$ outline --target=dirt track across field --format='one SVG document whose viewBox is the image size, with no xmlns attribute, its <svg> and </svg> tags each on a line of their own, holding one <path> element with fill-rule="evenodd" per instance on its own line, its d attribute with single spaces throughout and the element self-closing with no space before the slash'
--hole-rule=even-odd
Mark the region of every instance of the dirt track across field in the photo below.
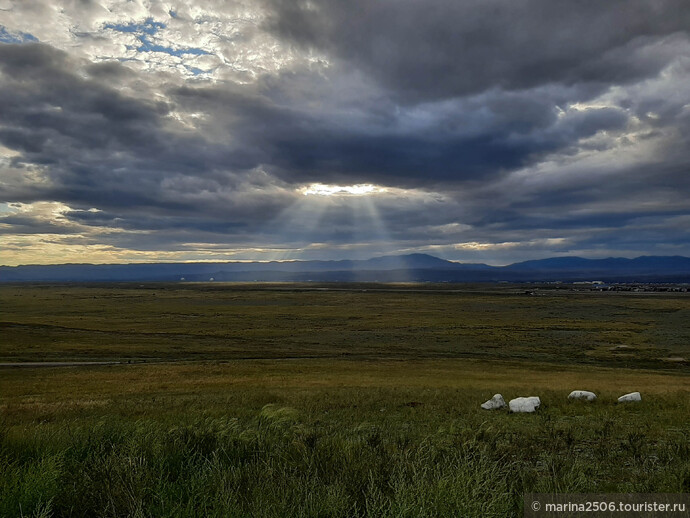
<svg viewBox="0 0 690 518">
<path fill-rule="evenodd" d="M 47 367 L 64 367 L 87 366 L 117 365 L 123 363 L 123 362 L 118 361 L 76 361 L 72 362 L 0 362 L 0 368 L 24 368 Z"/>
</svg>

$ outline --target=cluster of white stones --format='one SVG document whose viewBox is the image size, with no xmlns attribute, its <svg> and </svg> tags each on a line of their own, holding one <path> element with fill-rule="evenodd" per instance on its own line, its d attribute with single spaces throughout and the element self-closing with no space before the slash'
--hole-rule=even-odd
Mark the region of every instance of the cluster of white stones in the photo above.
<svg viewBox="0 0 690 518">
<path fill-rule="evenodd" d="M 541 404 L 540 398 L 536 396 L 528 397 L 521 397 L 510 400 L 507 406 L 504 399 L 500 393 L 497 393 L 490 399 L 481 405 L 481 408 L 487 410 L 495 410 L 504 408 L 508 406 L 511 412 L 534 412 Z"/>
<path fill-rule="evenodd" d="M 487 410 L 495 410 L 504 408 L 508 406 L 511 412 L 520 413 L 530 413 L 534 412 L 540 407 L 541 403 L 540 398 L 536 396 L 524 397 L 520 397 L 510 400 L 507 405 L 502 395 L 498 393 L 481 405 L 481 408 Z M 580 390 L 574 390 L 569 394 L 568 399 L 575 400 L 582 400 L 591 402 L 597 399 L 596 394 L 590 391 Z M 628 402 L 641 401 L 641 396 L 639 392 L 634 392 L 618 397 L 618 403 Z"/>
</svg>

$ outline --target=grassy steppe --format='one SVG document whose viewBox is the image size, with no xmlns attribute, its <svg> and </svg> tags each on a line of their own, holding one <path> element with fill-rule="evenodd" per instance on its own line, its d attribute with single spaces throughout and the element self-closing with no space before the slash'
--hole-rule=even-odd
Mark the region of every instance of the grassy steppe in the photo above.
<svg viewBox="0 0 690 518">
<path fill-rule="evenodd" d="M 361 289 L 330 291 L 302 290 L 293 285 L 134 284 L 130 285 L 32 286 L 0 285 L 0 361 L 129 359 L 154 360 L 313 357 L 388 358 L 422 358 L 475 357 L 659 368 L 687 368 L 690 349 L 690 295 L 665 295 L 583 294 L 557 290 L 541 290 L 537 296 L 524 296 L 524 287 L 484 287 L 459 291 L 411 290 L 409 285 L 381 292 L 382 285 L 363 285 Z"/>
<path fill-rule="evenodd" d="M 690 377 L 685 363 L 659 360 L 669 355 L 686 355 L 688 330 L 682 319 L 690 299 L 678 297 L 521 296 L 511 293 L 306 292 L 211 288 L 65 287 L 1 288 L 4 327 L 1 340 L 3 359 L 128 358 L 202 361 L 71 368 L 0 369 L 0 516 L 521 516 L 523 492 L 690 492 Z M 539 394 L 544 404 L 536 416 L 482 411 L 478 405 L 499 391 L 505 398 Z M 595 403 L 568 402 L 567 395 L 573 389 L 594 390 L 600 397 Z M 48 336 L 35 351 L 25 351 L 31 335 L 43 325 Z M 642 403 L 615 405 L 618 394 L 641 390 Z M 151 331 L 151 342 L 139 343 Z M 564 328 L 578 330 L 562 337 Z M 53 330 L 62 327 L 68 338 Z"/>
</svg>

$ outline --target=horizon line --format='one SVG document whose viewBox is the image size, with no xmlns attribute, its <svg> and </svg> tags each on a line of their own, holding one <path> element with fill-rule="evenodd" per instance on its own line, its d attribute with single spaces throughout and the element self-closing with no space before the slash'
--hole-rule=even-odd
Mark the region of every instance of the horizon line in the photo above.
<svg viewBox="0 0 690 518">
<path fill-rule="evenodd" d="M 397 258 L 421 255 L 456 264 L 474 264 L 499 268 L 532 261 L 541 261 L 555 259 L 581 259 L 592 261 L 615 259 L 634 260 L 642 258 L 677 258 L 690 259 L 690 257 L 681 255 L 641 255 L 633 257 L 613 256 L 594 258 L 576 255 L 558 255 L 545 257 L 538 259 L 529 259 L 501 264 L 494 264 L 479 262 L 447 259 L 423 252 L 416 252 L 407 254 L 391 254 L 374 256 L 364 259 L 343 258 L 339 259 L 307 259 L 259 260 L 245 259 L 223 260 L 210 260 L 162 261 L 120 262 L 96 262 L 36 263 L 15 264 L 17 265 L 0 264 L 0 268 L 37 267 L 60 266 L 107 266 L 150 265 L 199 264 L 216 264 L 239 263 L 256 264 L 289 263 L 329 262 L 352 261 L 359 261 L 363 262 L 383 258 Z"/>
</svg>

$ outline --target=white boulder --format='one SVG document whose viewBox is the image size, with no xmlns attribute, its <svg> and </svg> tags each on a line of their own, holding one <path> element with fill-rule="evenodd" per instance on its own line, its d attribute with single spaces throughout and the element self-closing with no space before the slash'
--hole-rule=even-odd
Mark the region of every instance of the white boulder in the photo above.
<svg viewBox="0 0 690 518">
<path fill-rule="evenodd" d="M 640 392 L 632 392 L 619 397 L 618 400 L 619 403 L 641 401 L 641 397 Z"/>
<path fill-rule="evenodd" d="M 493 396 L 493 397 L 481 405 L 481 409 L 489 410 L 500 409 L 506 407 L 506 404 L 502 395 L 500 393 Z"/>
<path fill-rule="evenodd" d="M 509 401 L 509 408 L 511 412 L 529 412 L 527 413 L 535 412 L 539 407 L 541 403 L 540 398 L 535 396 L 530 397 L 520 397 L 513 399 Z"/>
<path fill-rule="evenodd" d="M 592 401 L 596 400 L 597 396 L 593 392 L 581 390 L 574 390 L 569 394 L 568 399 L 574 399 L 581 400 Z"/>
</svg>

